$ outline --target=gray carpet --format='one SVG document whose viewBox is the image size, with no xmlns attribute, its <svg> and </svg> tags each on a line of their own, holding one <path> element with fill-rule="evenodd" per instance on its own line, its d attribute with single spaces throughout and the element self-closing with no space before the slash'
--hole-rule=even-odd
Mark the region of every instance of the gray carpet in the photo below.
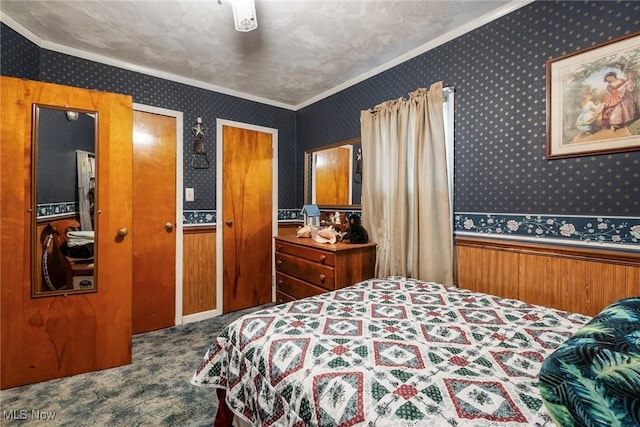
<svg viewBox="0 0 640 427">
<path fill-rule="evenodd" d="M 228 324 L 242 315 L 267 307 L 262 306 L 220 316 L 216 318 L 137 335 L 133 339 L 133 360 L 131 365 L 44 382 L 0 391 L 0 426 L 18 425 L 63 426 L 211 426 L 217 407 L 216 389 L 190 385 L 190 379 L 213 339 Z M 55 416 L 53 420 L 34 419 L 32 411 L 39 411 L 41 417 L 51 412 Z"/>
</svg>

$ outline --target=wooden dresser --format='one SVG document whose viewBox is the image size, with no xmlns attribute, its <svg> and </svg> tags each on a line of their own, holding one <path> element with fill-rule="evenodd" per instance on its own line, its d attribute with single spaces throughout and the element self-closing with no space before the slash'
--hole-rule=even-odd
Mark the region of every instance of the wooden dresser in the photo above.
<svg viewBox="0 0 640 427">
<path fill-rule="evenodd" d="M 276 297 L 278 303 L 291 301 L 346 287 L 360 281 L 374 277 L 376 256 L 376 243 L 356 244 L 337 243 L 333 244 L 319 244 L 308 238 L 298 238 L 293 235 L 283 237 L 275 237 Z"/>
</svg>

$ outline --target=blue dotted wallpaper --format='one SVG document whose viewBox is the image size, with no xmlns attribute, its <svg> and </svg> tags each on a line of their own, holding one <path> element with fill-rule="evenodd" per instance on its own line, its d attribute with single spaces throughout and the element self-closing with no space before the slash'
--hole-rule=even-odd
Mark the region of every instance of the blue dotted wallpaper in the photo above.
<svg viewBox="0 0 640 427">
<path fill-rule="evenodd" d="M 9 28 L 4 23 L 0 23 L 0 74 L 8 76 L 17 77 L 33 80 L 38 80 L 38 76 L 40 49 L 34 44 Z"/>
<path fill-rule="evenodd" d="M 194 187 L 196 196 L 194 202 L 184 202 L 184 210 L 195 210 L 216 209 L 215 165 L 216 161 L 216 118 L 225 119 L 278 129 L 279 160 L 279 204 L 279 208 L 296 207 L 295 192 L 288 191 L 295 179 L 295 112 L 195 87 L 90 61 L 46 50 L 42 50 L 40 80 L 43 81 L 131 95 L 135 102 L 184 112 L 183 172 L 184 187 Z M 209 161 L 215 166 L 208 169 L 193 169 L 190 165 L 192 157 L 193 137 L 190 130 L 197 117 L 201 117 L 203 122 L 209 130 L 204 139 Z"/>
<path fill-rule="evenodd" d="M 184 186 L 196 188 L 196 202 L 185 202 L 184 210 L 215 210 L 215 168 L 195 171 L 189 167 L 192 143 L 189 130 L 196 117 L 201 117 L 210 130 L 204 142 L 211 161 L 215 166 L 215 118 L 221 118 L 279 129 L 279 209 L 299 209 L 303 203 L 303 150 L 360 136 L 360 110 L 371 108 L 383 101 L 407 96 L 409 92 L 439 80 L 456 88 L 455 211 L 471 213 L 501 213 L 640 217 L 640 151 L 552 160 L 546 160 L 546 61 L 637 31 L 640 27 L 640 2 L 610 2 L 538 1 L 530 4 L 404 63 L 296 112 L 286 110 L 38 48 L 2 23 L 1 30 L 1 74 L 132 95 L 135 102 L 184 112 Z"/>
<path fill-rule="evenodd" d="M 279 208 L 297 208 L 296 191 L 303 186 L 296 182 L 296 159 L 295 112 L 143 74 L 43 49 L 39 50 L 39 62 L 33 59 L 26 64 L 21 55 L 24 49 L 31 53 L 34 49 L 34 45 L 2 23 L 1 32 L 2 65 L 1 70 L 3 75 L 25 78 L 83 88 L 131 95 L 134 102 L 183 112 L 184 123 L 183 160 L 183 186 L 195 188 L 195 202 L 184 202 L 183 210 L 210 210 L 216 207 L 215 165 L 216 161 L 216 118 L 224 119 L 278 129 L 278 157 Z M 199 116 L 209 130 L 205 138 L 205 148 L 212 167 L 208 169 L 193 169 L 190 165 L 192 157 L 193 139 L 190 128 Z"/>
<path fill-rule="evenodd" d="M 546 61 L 573 52 L 640 30 L 640 2 L 543 2 L 533 3 L 341 92 L 298 111 L 298 143 L 301 154 L 306 149 L 360 136 L 360 110 L 372 108 L 385 100 L 407 97 L 409 92 L 440 80 L 446 85 L 455 87 L 455 212 L 468 212 L 640 216 L 640 151 L 566 159 L 546 160 Z M 299 181 L 303 179 L 303 170 L 298 170 Z M 302 205 L 302 193 L 297 202 Z"/>
</svg>

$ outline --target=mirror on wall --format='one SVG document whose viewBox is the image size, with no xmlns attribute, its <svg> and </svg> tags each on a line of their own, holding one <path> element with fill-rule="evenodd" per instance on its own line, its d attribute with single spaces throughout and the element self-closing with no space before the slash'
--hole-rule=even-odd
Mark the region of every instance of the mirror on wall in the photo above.
<svg viewBox="0 0 640 427">
<path fill-rule="evenodd" d="M 319 147 L 305 151 L 305 163 L 304 196 L 305 204 L 315 204 L 322 208 L 340 208 L 347 209 L 360 207 L 362 187 L 362 155 L 360 138 L 357 138 Z"/>
<path fill-rule="evenodd" d="M 50 106 L 34 105 L 33 119 L 32 170 L 33 217 L 32 296 L 47 296 L 62 294 L 93 292 L 97 291 L 95 253 L 95 234 L 96 170 L 97 112 L 76 111 Z"/>
</svg>

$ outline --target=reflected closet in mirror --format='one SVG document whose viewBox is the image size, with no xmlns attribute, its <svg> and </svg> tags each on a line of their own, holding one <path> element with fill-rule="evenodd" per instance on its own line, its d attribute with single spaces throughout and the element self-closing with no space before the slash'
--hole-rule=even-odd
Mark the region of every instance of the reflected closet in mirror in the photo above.
<svg viewBox="0 0 640 427">
<path fill-rule="evenodd" d="M 304 196 L 305 204 L 315 204 L 324 209 L 348 209 L 359 208 L 361 203 L 362 163 L 362 156 L 360 138 L 347 140 L 305 151 L 305 163 Z"/>
<path fill-rule="evenodd" d="M 33 213 L 32 224 L 33 235 L 32 266 L 34 270 L 31 295 L 36 296 L 90 292 L 97 291 L 95 253 L 95 239 L 96 217 L 94 213 L 96 190 L 96 168 L 97 112 L 75 111 L 35 104 L 34 109 L 32 165 L 33 204 L 36 208 Z"/>
</svg>

